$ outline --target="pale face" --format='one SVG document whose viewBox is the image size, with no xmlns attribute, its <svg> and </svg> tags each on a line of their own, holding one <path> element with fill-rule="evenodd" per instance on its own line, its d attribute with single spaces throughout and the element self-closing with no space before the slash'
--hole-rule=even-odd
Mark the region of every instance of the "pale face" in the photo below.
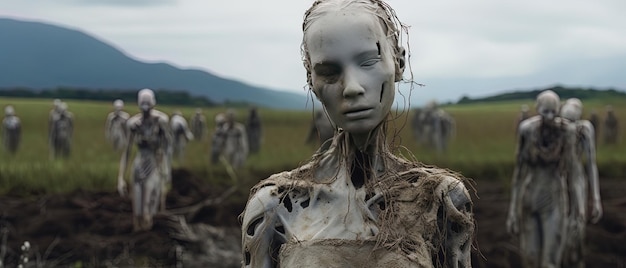
<svg viewBox="0 0 626 268">
<path fill-rule="evenodd" d="M 313 89 L 335 124 L 350 133 L 366 135 L 383 121 L 389 112 L 394 98 L 395 66 L 391 48 L 384 34 L 380 23 L 370 14 L 363 12 L 346 10 L 327 14 L 319 18 L 310 25 L 305 38 L 311 63 L 311 76 Z"/>
<path fill-rule="evenodd" d="M 544 102 L 538 108 L 538 114 L 542 116 L 544 122 L 553 122 L 555 118 L 558 113 L 558 104 L 553 102 Z"/>
</svg>

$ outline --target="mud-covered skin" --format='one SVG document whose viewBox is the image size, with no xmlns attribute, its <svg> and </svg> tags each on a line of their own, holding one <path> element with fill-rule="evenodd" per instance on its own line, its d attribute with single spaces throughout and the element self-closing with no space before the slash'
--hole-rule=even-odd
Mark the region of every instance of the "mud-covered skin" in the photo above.
<svg viewBox="0 0 626 268">
<path fill-rule="evenodd" d="M 387 153 L 381 154 L 375 165 L 376 176 L 363 185 L 351 179 L 349 171 L 338 153 L 342 150 L 334 142 L 330 149 L 324 152 L 318 162 L 312 162 L 298 169 L 273 175 L 255 186 L 242 217 L 243 267 L 357 267 L 450 267 L 453 263 L 463 267 L 470 267 L 470 247 L 474 229 L 471 200 L 465 186 L 456 175 L 445 170 L 406 161 Z M 344 134 L 336 136 L 335 141 L 343 139 Z M 371 254 L 361 254 L 371 250 Z"/>
<path fill-rule="evenodd" d="M 582 102 L 578 99 L 568 99 L 566 103 L 562 106 L 561 116 L 571 121 L 576 129 L 576 144 L 575 149 L 576 161 L 574 161 L 574 169 L 567 182 L 570 207 L 566 224 L 567 234 L 564 240 L 564 246 L 563 267 L 584 267 L 584 242 L 587 222 L 597 223 L 602 216 L 603 211 L 600 199 L 598 172 L 596 163 L 595 138 L 594 128 L 591 122 L 586 120 L 581 120 L 582 110 Z M 588 212 L 587 207 L 592 209 Z"/>
<path fill-rule="evenodd" d="M 165 113 L 152 109 L 148 117 L 141 113 L 130 118 L 127 122 L 127 127 L 130 133 L 128 149 L 122 160 L 122 164 L 128 158 L 131 146 L 137 145 L 137 152 L 133 162 L 131 174 L 132 181 L 131 192 L 135 230 L 143 230 L 152 228 L 152 218 L 164 203 L 165 192 L 163 188 L 170 182 L 171 176 L 169 155 L 171 150 L 172 136 L 171 131 L 168 124 L 169 118 Z M 121 170 L 122 175 L 124 170 Z"/>
<path fill-rule="evenodd" d="M 574 163 L 575 159 L 576 127 L 563 118 L 552 118 L 549 124 L 539 115 L 525 120 L 520 124 L 518 136 L 517 162 L 513 178 L 511 202 L 507 224 L 510 233 L 519 234 L 522 256 L 527 267 L 560 267 L 563 253 L 564 237 L 567 231 L 567 213 L 569 209 L 567 184 L 570 177 L 576 172 Z"/>
</svg>

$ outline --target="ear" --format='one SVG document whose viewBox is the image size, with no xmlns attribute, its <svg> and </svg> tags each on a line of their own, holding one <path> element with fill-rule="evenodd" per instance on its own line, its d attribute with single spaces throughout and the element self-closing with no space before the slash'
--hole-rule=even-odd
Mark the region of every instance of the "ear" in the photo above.
<svg viewBox="0 0 626 268">
<path fill-rule="evenodd" d="M 401 81 L 403 77 L 403 73 L 406 65 L 406 57 L 405 59 L 406 50 L 402 47 L 398 47 L 395 57 L 396 62 L 395 63 L 396 69 L 395 82 Z"/>
</svg>

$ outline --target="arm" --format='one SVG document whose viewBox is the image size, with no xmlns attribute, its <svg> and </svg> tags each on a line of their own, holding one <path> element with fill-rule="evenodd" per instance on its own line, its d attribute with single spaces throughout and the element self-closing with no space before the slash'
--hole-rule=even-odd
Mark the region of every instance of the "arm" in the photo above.
<svg viewBox="0 0 626 268">
<path fill-rule="evenodd" d="M 120 196 L 125 196 L 126 192 L 126 183 L 124 179 L 124 175 L 125 175 L 128 162 L 131 153 L 132 147 L 134 143 L 135 135 L 130 124 L 128 124 L 126 129 L 129 129 L 128 142 L 124 151 L 121 156 L 120 165 L 118 176 L 118 184 L 117 189 Z"/>
<path fill-rule="evenodd" d="M 464 268 L 471 267 L 471 246 L 474 236 L 475 225 L 473 215 L 473 204 L 466 188 L 461 180 L 451 177 L 446 177 L 436 191 L 441 193 L 443 213 L 442 218 L 438 219 L 440 222 L 439 226 L 446 229 L 440 231 L 444 236 L 441 255 L 445 259 L 442 260 L 446 267 L 455 267 Z"/>
<path fill-rule="evenodd" d="M 593 223 L 597 223 L 603 214 L 600 196 L 598 173 L 596 162 L 595 139 L 595 135 L 593 127 L 589 122 L 583 125 L 582 132 L 582 143 L 586 157 L 586 161 L 584 164 L 587 172 L 586 176 L 589 184 L 589 190 L 591 194 L 591 209 L 590 221 Z"/>
<path fill-rule="evenodd" d="M 112 116 L 111 112 L 107 117 L 105 124 L 105 136 L 106 140 L 110 140 L 111 136 L 110 136 L 112 125 L 113 114 Z"/>
<path fill-rule="evenodd" d="M 518 216 L 520 212 L 521 196 L 519 192 L 522 186 L 523 182 L 521 179 L 521 169 L 523 169 L 524 162 L 523 157 L 523 150 L 525 150 L 525 144 L 527 141 L 527 125 L 520 125 L 518 133 L 516 153 L 516 162 L 513 174 L 511 186 L 511 197 L 509 209 L 506 224 L 507 231 L 511 234 L 517 234 L 519 231 L 518 220 Z"/>
<path fill-rule="evenodd" d="M 250 198 L 242 215 L 242 248 L 243 260 L 242 267 L 247 268 L 270 268 L 277 267 L 278 261 L 276 257 L 281 244 L 286 241 L 285 236 L 275 231 L 278 220 L 275 209 L 278 207 L 280 199 L 277 193 L 278 187 L 274 185 L 269 185 L 259 188 Z"/>
</svg>

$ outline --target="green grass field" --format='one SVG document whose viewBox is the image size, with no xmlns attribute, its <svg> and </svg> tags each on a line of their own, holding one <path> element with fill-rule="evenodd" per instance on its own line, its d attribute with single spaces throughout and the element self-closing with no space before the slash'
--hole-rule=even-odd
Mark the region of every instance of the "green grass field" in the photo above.
<svg viewBox="0 0 626 268">
<path fill-rule="evenodd" d="M 0 156 L 0 194 L 10 193 L 23 195 L 45 193 L 59 193 L 72 191 L 77 189 L 115 191 L 117 173 L 121 154 L 113 151 L 104 138 L 104 122 L 111 109 L 111 102 L 68 101 L 69 109 L 75 116 L 75 129 L 71 159 L 50 161 L 47 141 L 47 123 L 49 111 L 52 107 L 52 100 L 18 99 L 2 98 L 0 102 L 1 108 L 10 103 L 15 107 L 17 115 L 21 118 L 23 130 L 22 142 L 16 156 L 12 157 L 3 152 Z M 399 132 L 393 136 L 420 161 L 456 170 L 471 178 L 508 181 L 512 172 L 515 146 L 515 123 L 521 103 L 533 108 L 533 101 L 499 103 L 458 105 L 443 107 L 457 120 L 456 136 L 445 155 L 437 155 L 434 151 L 419 146 L 413 141 L 409 126 L 409 118 L 400 118 L 394 122 Z M 316 148 L 304 143 L 312 116 L 312 111 L 284 111 L 261 109 L 260 113 L 263 123 L 264 138 L 260 153 L 250 157 L 245 170 L 240 171 L 241 177 L 251 183 L 273 173 L 293 168 L 307 160 Z M 213 183 L 228 182 L 223 167 L 210 164 L 208 153 L 211 145 L 207 136 L 203 141 L 194 141 L 187 146 L 185 165 L 175 163 L 174 167 L 183 167 Z M 626 171 L 626 155 L 623 143 L 616 146 L 607 146 L 600 144 L 598 150 L 598 164 L 601 176 L 609 177 L 623 177 Z M 612 104 L 623 127 L 626 116 L 626 99 L 585 102 L 585 119 L 593 107 L 604 117 L 604 105 Z M 181 107 L 160 106 L 156 108 L 169 114 L 176 109 L 181 110 L 187 119 L 194 111 L 196 107 Z M 214 116 L 225 108 L 204 109 L 211 130 Z M 237 114 L 238 121 L 244 122 L 248 110 L 240 109 Z M 125 110 L 132 114 L 138 111 L 136 106 L 127 104 Z"/>
</svg>

